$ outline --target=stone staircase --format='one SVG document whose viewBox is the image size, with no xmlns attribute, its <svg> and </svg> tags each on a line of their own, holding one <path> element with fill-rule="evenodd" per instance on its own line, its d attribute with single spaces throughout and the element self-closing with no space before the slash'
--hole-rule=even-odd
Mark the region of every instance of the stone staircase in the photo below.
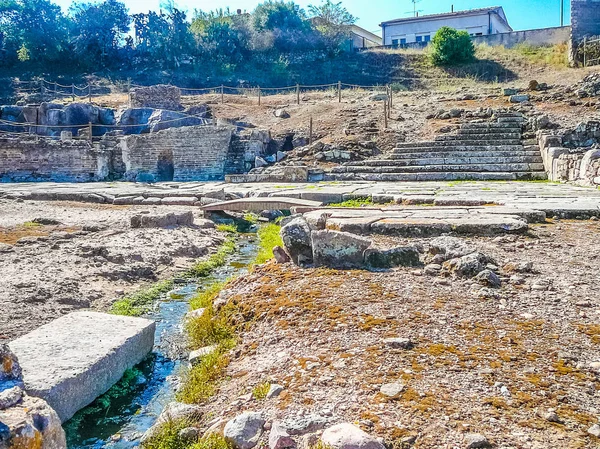
<svg viewBox="0 0 600 449">
<path fill-rule="evenodd" d="M 402 143 L 384 158 L 345 163 L 325 174 L 325 180 L 406 181 L 471 180 L 526 180 L 547 179 L 538 145 L 523 146 L 521 130 L 524 119 L 520 114 L 505 114 L 497 116 L 495 122 L 462 124 L 456 135 L 443 135 L 430 142 Z"/>
</svg>

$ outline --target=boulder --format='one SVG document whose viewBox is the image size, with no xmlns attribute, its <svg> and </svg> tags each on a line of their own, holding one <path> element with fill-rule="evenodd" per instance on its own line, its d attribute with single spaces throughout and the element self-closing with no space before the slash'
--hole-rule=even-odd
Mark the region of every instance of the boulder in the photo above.
<svg viewBox="0 0 600 449">
<path fill-rule="evenodd" d="M 489 269 L 485 269 L 480 272 L 476 275 L 474 279 L 478 282 L 486 286 L 497 288 L 501 286 L 501 281 L 498 275 Z"/>
<path fill-rule="evenodd" d="M 22 371 L 15 354 L 11 350 L 7 344 L 0 344 L 0 390 L 11 387 L 19 383 L 22 379 Z"/>
<path fill-rule="evenodd" d="M 99 113 L 99 108 L 88 103 L 73 103 L 64 108 L 64 113 L 65 125 L 84 125 L 90 123 L 98 123 Z"/>
<path fill-rule="evenodd" d="M 66 449 L 66 437 L 58 415 L 45 401 L 39 398 L 24 395 L 19 403 L 2 411 L 0 415 L 0 448 L 6 448 Z"/>
<path fill-rule="evenodd" d="M 277 245 L 273 249 L 273 254 L 276 261 L 276 262 L 281 264 L 286 263 L 291 261 L 290 257 L 285 251 L 282 247 Z"/>
<path fill-rule="evenodd" d="M 311 263 L 313 259 L 311 236 L 311 230 L 306 220 L 300 216 L 290 221 L 281 228 L 280 233 L 284 246 L 286 252 L 294 263 L 298 265 L 305 263 Z"/>
<path fill-rule="evenodd" d="M 356 426 L 350 423 L 342 423 L 326 429 L 321 437 L 321 443 L 334 449 L 385 449 L 384 445 L 375 438 L 360 429 Z"/>
<path fill-rule="evenodd" d="M 284 109 L 276 109 L 274 112 L 274 116 L 278 118 L 283 118 L 281 119 L 289 118 L 290 116 L 290 114 Z"/>
<path fill-rule="evenodd" d="M 415 247 L 410 246 L 408 247 L 398 247 L 389 249 L 369 248 L 364 252 L 364 261 L 367 266 L 371 268 L 390 268 L 398 266 L 416 266 L 420 264 L 419 253 Z"/>
<path fill-rule="evenodd" d="M 124 127 L 124 134 L 139 134 L 143 132 L 148 132 L 149 128 L 147 124 L 150 117 L 155 110 L 151 108 L 130 108 L 122 111 L 118 117 L 116 123 L 119 126 Z M 133 126 L 135 125 L 141 125 L 139 126 Z"/>
<path fill-rule="evenodd" d="M 0 389 L 0 411 L 12 407 L 20 402 L 24 396 L 24 392 L 20 386 L 13 386 L 13 387 L 6 389 L 2 391 Z"/>
<path fill-rule="evenodd" d="M 223 433 L 226 440 L 233 445 L 235 449 L 251 449 L 257 444 L 262 433 L 265 422 L 260 413 L 252 412 L 244 412 L 226 423 Z"/>
<path fill-rule="evenodd" d="M 158 109 L 153 111 L 148 120 L 149 132 L 155 132 L 169 128 L 174 128 L 186 126 L 193 126 L 208 123 L 205 119 L 188 115 L 180 112 Z"/>
<path fill-rule="evenodd" d="M 162 215 L 149 215 L 147 214 L 135 215 L 130 218 L 130 226 L 133 228 L 162 228 L 178 226 L 192 226 L 194 223 L 194 217 L 192 211 L 176 213 L 170 213 Z"/>
<path fill-rule="evenodd" d="M 529 101 L 529 95 L 523 94 L 515 94 L 517 95 L 512 95 L 509 97 L 509 101 L 512 103 L 522 103 L 528 101 Z"/>
<path fill-rule="evenodd" d="M 440 263 L 446 260 L 454 258 L 461 257 L 476 251 L 475 247 L 469 244 L 463 239 L 447 236 L 443 236 L 432 239 L 429 245 L 429 254 L 440 257 L 435 257 L 436 261 Z"/>
<path fill-rule="evenodd" d="M 319 230 L 312 232 L 311 238 L 312 246 L 312 255 L 313 261 L 316 266 L 325 266 L 339 268 L 363 267 L 364 263 L 364 252 L 371 245 L 371 241 L 367 239 L 351 233 L 331 230 Z"/>
<path fill-rule="evenodd" d="M 480 252 L 476 252 L 460 257 L 451 259 L 443 263 L 443 270 L 457 276 L 470 278 L 476 275 L 480 272 L 485 269 L 486 265 L 489 263 L 495 264 L 491 258 Z"/>
</svg>

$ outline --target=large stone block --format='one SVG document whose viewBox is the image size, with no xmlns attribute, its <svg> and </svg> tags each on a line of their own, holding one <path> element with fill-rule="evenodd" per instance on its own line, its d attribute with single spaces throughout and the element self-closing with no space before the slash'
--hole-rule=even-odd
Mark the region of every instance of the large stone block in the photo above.
<svg viewBox="0 0 600 449">
<path fill-rule="evenodd" d="M 22 369 L 26 393 L 44 399 L 58 414 L 63 423 L 107 390 L 120 379 L 126 370 L 141 362 L 152 349 L 154 341 L 155 323 L 151 320 L 113 315 L 95 312 L 75 312 L 57 319 L 10 343 L 11 350 L 16 354 Z"/>
</svg>

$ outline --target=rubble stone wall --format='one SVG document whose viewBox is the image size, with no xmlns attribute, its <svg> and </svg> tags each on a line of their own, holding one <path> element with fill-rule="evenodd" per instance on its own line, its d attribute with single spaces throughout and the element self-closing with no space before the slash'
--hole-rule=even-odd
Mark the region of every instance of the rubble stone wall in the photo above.
<svg viewBox="0 0 600 449">
<path fill-rule="evenodd" d="M 555 27 L 539 29 L 515 31 L 511 32 L 480 36 L 474 36 L 470 39 L 476 44 L 486 44 L 492 46 L 503 46 L 507 48 L 511 48 L 520 43 L 526 42 L 528 44 L 536 46 L 563 44 L 568 42 L 571 31 L 570 25 L 561 27 Z"/>
<path fill-rule="evenodd" d="M 577 48 L 579 44 L 585 37 L 596 36 L 600 36 L 600 0 L 571 0 L 571 28 L 570 51 L 570 57 L 571 61 L 577 61 Z"/>
<path fill-rule="evenodd" d="M 181 109 L 181 92 L 179 88 L 175 86 L 163 85 L 157 85 L 153 86 L 141 87 L 132 90 L 130 94 L 130 107 L 137 108 L 154 108 L 172 110 L 176 111 Z"/>
<path fill-rule="evenodd" d="M 111 157 L 107 152 L 93 148 L 88 141 L 53 141 L 46 139 L 37 140 L 33 139 L 27 140 L 15 138 L 0 138 L 0 182 L 34 182 L 41 181 L 74 182 L 97 181 L 104 180 L 108 175 L 108 163 Z"/>
</svg>

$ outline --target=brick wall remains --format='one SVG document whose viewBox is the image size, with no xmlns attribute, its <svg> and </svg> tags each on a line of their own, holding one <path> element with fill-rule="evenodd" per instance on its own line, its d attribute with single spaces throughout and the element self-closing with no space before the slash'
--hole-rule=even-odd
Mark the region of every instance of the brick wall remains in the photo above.
<svg viewBox="0 0 600 449">
<path fill-rule="evenodd" d="M 582 41 L 584 37 L 600 36 L 600 0 L 571 0 L 571 41 L 570 43 L 571 49 L 570 53 L 572 61 L 576 59 L 576 51 L 578 44 Z"/>
</svg>

